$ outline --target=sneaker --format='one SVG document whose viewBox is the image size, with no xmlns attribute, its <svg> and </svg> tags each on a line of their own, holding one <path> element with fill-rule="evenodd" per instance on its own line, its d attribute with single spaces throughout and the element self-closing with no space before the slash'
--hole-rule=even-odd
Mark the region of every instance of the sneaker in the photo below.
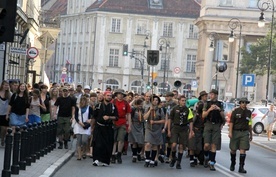
<svg viewBox="0 0 276 177">
<path fill-rule="evenodd" d="M 144 167 L 148 167 L 150 163 L 150 162 L 151 161 L 146 159 L 145 162 Z"/>
<path fill-rule="evenodd" d="M 151 167 L 155 167 L 155 161 L 150 161 L 149 166 Z"/>
<path fill-rule="evenodd" d="M 213 164 L 210 164 L 209 166 L 211 171 L 216 171 L 216 170 Z"/>
<path fill-rule="evenodd" d="M 174 167 L 175 163 L 176 163 L 176 159 L 174 158 L 173 158 L 170 163 L 170 167 Z"/>
<path fill-rule="evenodd" d="M 176 169 L 181 169 L 181 164 L 179 163 L 176 164 Z"/>
<path fill-rule="evenodd" d="M 114 164 L 116 160 L 116 159 L 115 155 L 112 155 L 111 157 L 111 161 L 110 162 Z"/>
<path fill-rule="evenodd" d="M 195 165 L 194 161 L 190 161 L 190 167 L 195 167 Z"/>
<path fill-rule="evenodd" d="M 164 158 L 165 163 L 170 163 L 170 159 L 166 156 Z"/>
<path fill-rule="evenodd" d="M 101 163 L 101 166 L 108 167 L 106 166 L 110 166 L 109 165 L 105 163 Z"/>
<path fill-rule="evenodd" d="M 133 156 L 132 161 L 134 163 L 138 162 L 137 161 L 137 156 Z"/>
<path fill-rule="evenodd" d="M 164 163 L 164 159 L 162 155 L 160 155 L 159 154 L 158 159 L 161 163 Z"/>
<path fill-rule="evenodd" d="M 96 160 L 93 162 L 93 166 L 99 166 L 99 162 L 100 161 Z"/>
</svg>

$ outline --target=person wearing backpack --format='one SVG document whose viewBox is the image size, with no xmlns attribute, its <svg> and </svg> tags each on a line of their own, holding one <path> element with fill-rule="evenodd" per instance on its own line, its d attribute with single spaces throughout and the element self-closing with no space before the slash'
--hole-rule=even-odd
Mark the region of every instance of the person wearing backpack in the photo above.
<svg viewBox="0 0 276 177">
<path fill-rule="evenodd" d="M 144 115 L 144 120 L 146 121 L 145 130 L 145 152 L 146 158 L 145 162 L 144 167 L 154 167 L 155 165 L 155 161 L 157 153 L 158 147 L 158 146 L 163 144 L 162 128 L 163 128 L 165 121 L 165 114 L 162 109 L 159 106 L 161 102 L 160 98 L 158 96 L 154 95 L 151 100 L 152 106 L 147 110 L 146 111 Z"/>
<path fill-rule="evenodd" d="M 170 138 L 172 146 L 171 145 L 172 153 L 172 159 L 170 165 L 170 167 L 174 167 L 174 166 L 177 161 L 176 168 L 177 169 L 181 169 L 181 162 L 183 154 L 183 152 L 186 148 L 188 146 L 189 128 L 189 123 L 193 121 L 193 114 L 191 110 L 191 109 L 186 106 L 186 97 L 183 95 L 178 98 L 180 104 L 176 106 L 171 110 L 170 115 L 168 121 L 168 135 Z M 176 149 L 178 143 L 179 145 L 178 157 L 176 159 Z M 172 125 L 172 128 L 169 127 Z M 189 132 L 192 133 L 194 132 Z"/>
<path fill-rule="evenodd" d="M 131 129 L 131 108 L 129 104 L 124 98 L 126 95 L 123 89 L 117 89 L 116 91 L 115 89 L 114 95 L 117 97 L 113 100 L 113 104 L 117 107 L 118 111 L 118 115 L 119 117 L 117 121 L 115 121 L 114 132 L 114 143 L 112 155 L 111 159 L 111 163 L 115 163 L 115 159 L 117 159 L 118 164 L 121 164 L 122 162 L 121 156 L 124 145 L 125 138 L 126 132 L 126 125 L 128 120 L 129 128 L 128 130 L 130 133 Z M 117 149 L 117 158 L 115 155 Z"/>
<path fill-rule="evenodd" d="M 128 140 L 132 146 L 132 162 L 141 161 L 141 157 L 140 155 L 142 148 L 144 144 L 144 130 L 143 126 L 144 118 L 143 120 L 144 111 L 142 107 L 143 107 L 143 101 L 142 99 L 138 99 L 137 101 L 136 99 L 132 108 L 131 115 L 132 124 L 131 125 L 131 130 L 133 130 L 129 133 Z"/>
</svg>

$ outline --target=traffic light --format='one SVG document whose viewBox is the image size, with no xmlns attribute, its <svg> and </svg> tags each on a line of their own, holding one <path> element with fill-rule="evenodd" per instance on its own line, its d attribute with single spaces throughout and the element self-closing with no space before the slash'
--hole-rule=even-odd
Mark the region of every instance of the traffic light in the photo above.
<svg viewBox="0 0 276 177">
<path fill-rule="evenodd" d="M 0 3 L 0 41 L 5 42 L 13 42 L 14 38 L 15 29 L 16 23 L 16 16 L 17 4 L 17 0 L 1 0 Z"/>
<path fill-rule="evenodd" d="M 225 62 L 219 62 L 218 64 L 217 62 L 216 68 L 218 72 L 225 72 L 227 69 L 227 63 Z"/>
<path fill-rule="evenodd" d="M 159 50 L 147 50 L 147 61 L 148 65 L 149 65 L 153 66 L 158 65 L 159 61 Z"/>
<path fill-rule="evenodd" d="M 157 82 L 153 82 L 153 86 L 157 86 L 159 84 Z"/>
<path fill-rule="evenodd" d="M 128 56 L 128 44 L 124 44 L 123 47 L 123 56 Z"/>
<path fill-rule="evenodd" d="M 152 86 L 148 85 L 146 86 L 147 90 L 150 90 L 152 88 L 150 87 Z"/>
</svg>

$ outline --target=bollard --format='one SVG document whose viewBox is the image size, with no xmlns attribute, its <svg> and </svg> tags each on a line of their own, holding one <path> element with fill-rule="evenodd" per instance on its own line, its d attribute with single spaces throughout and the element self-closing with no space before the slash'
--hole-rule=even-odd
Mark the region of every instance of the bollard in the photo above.
<svg viewBox="0 0 276 177">
<path fill-rule="evenodd" d="M 35 163 L 36 161 L 36 152 L 35 150 L 37 145 L 36 142 L 36 135 L 35 128 L 37 124 L 35 122 L 33 123 L 31 129 L 32 127 L 32 134 L 31 132 L 32 136 L 32 144 L 30 148 L 31 152 L 31 155 L 32 161 L 30 162 Z"/>
<path fill-rule="evenodd" d="M 35 143 L 35 149 L 34 151 L 36 155 L 36 158 L 37 160 L 40 159 L 40 145 L 39 141 L 40 142 L 39 134 L 38 130 L 39 131 L 38 129 L 39 123 L 34 123 L 35 126 L 33 128 L 35 139 L 34 137 L 35 141 L 34 139 Z"/>
<path fill-rule="evenodd" d="M 27 166 L 31 166 L 32 159 L 31 155 L 32 139 L 32 124 L 30 123 L 26 126 L 28 126 L 27 141 L 26 157 L 26 164 Z"/>
<path fill-rule="evenodd" d="M 23 130 L 21 134 L 21 139 L 20 154 L 20 160 L 19 162 L 20 170 L 26 170 L 26 158 L 27 142 L 27 126 L 24 125 L 23 128 Z"/>
<path fill-rule="evenodd" d="M 42 127 L 43 123 L 41 123 L 43 122 L 39 123 L 38 131 L 39 143 L 39 149 L 40 157 L 44 157 L 44 153 L 43 142 L 43 125 Z"/>
<path fill-rule="evenodd" d="M 51 134 L 51 147 L 53 151 L 55 147 L 56 136 L 55 131 L 55 121 L 53 120 L 51 120 L 52 127 Z"/>
<path fill-rule="evenodd" d="M 42 124 L 42 130 L 43 144 L 44 155 L 47 155 L 48 151 L 46 144 L 47 135 L 46 134 L 46 124 L 48 123 L 44 122 Z"/>
<path fill-rule="evenodd" d="M 49 142 L 48 147 L 50 150 L 51 152 L 53 149 L 52 142 L 53 128 L 53 122 L 51 119 L 49 122 Z"/>
<path fill-rule="evenodd" d="M 12 133 L 12 129 L 9 128 L 7 131 L 7 133 L 5 143 L 5 148 L 4 159 L 4 163 L 2 173 L 2 177 L 10 177 L 11 175 L 10 167 L 11 161 L 11 155 L 12 143 L 12 139 L 13 137 L 11 133 Z"/>
<path fill-rule="evenodd" d="M 11 167 L 11 174 L 17 174 L 18 176 L 20 168 L 19 164 L 18 160 L 19 162 L 19 145 L 21 133 L 20 132 L 20 127 L 16 127 L 15 129 L 14 138 L 13 154 L 13 163 Z"/>
<path fill-rule="evenodd" d="M 56 147 L 57 142 L 56 144 L 57 141 L 56 136 L 57 138 L 57 119 L 56 119 L 54 120 L 53 121 L 53 135 L 52 139 L 53 137 L 52 143 L 53 141 L 53 146 L 52 144 L 54 150 Z"/>
<path fill-rule="evenodd" d="M 51 148 L 50 144 L 51 134 L 50 135 L 51 131 L 51 126 L 50 121 L 47 121 L 46 130 L 46 135 L 47 149 L 49 154 L 51 152 Z"/>
</svg>

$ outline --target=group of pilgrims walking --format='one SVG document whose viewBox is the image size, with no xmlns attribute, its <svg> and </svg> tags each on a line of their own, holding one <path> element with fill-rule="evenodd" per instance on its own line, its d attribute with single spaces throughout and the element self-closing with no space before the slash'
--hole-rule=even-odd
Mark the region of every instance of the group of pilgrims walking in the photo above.
<svg viewBox="0 0 276 177">
<path fill-rule="evenodd" d="M 47 119 L 57 119 L 58 124 L 57 133 L 59 149 L 68 148 L 68 141 L 70 141 L 70 129 L 73 133 L 77 140 L 77 160 L 81 160 L 89 156 L 93 159 L 93 166 L 108 166 L 112 163 L 122 164 L 122 154 L 127 152 L 127 147 L 130 146 L 132 153 L 132 162 L 144 161 L 144 167 L 154 167 L 158 166 L 158 162 L 164 163 L 168 163 L 170 167 L 181 169 L 181 163 L 184 152 L 188 152 L 187 156 L 190 160 L 190 167 L 194 167 L 198 165 L 202 165 L 212 171 L 216 170 L 215 166 L 216 160 L 216 151 L 221 149 L 221 130 L 225 123 L 223 104 L 218 98 L 218 91 L 213 89 L 208 93 L 202 90 L 194 106 L 187 104 L 187 98 L 183 95 L 178 94 L 177 90 L 159 96 L 149 92 L 139 95 L 119 89 L 112 91 L 110 87 L 103 91 L 91 91 L 90 87 L 78 85 L 76 90 L 69 86 L 58 87 L 53 85 L 48 96 L 45 85 L 30 92 L 32 96 L 27 98 L 28 92 L 26 84 L 19 84 L 17 91 L 10 93 L 7 82 L 3 82 L 0 89 L 1 96 L 1 100 L 6 106 L 2 106 L 1 125 L 4 121 L 6 126 L 20 126 L 29 121 L 36 122 L 43 121 L 44 115 L 37 112 L 33 118 L 30 114 L 31 110 L 35 107 L 47 113 Z M 243 173 L 247 173 L 244 168 L 246 155 L 246 151 L 249 149 L 252 138 L 251 113 L 246 106 L 249 102 L 247 99 L 243 98 L 238 102 L 240 106 L 235 109 L 231 116 L 229 128 L 230 147 L 230 170 L 234 172 L 236 163 L 236 150 L 240 151 L 239 167 L 238 172 Z M 16 101 L 25 96 L 26 100 L 22 102 Z M 17 110 L 21 110 L 22 114 L 19 115 Z M 36 106 L 32 103 L 36 100 Z M 20 102 L 22 108 L 18 107 Z M 23 102 L 27 103 L 22 107 Z"/>
</svg>

